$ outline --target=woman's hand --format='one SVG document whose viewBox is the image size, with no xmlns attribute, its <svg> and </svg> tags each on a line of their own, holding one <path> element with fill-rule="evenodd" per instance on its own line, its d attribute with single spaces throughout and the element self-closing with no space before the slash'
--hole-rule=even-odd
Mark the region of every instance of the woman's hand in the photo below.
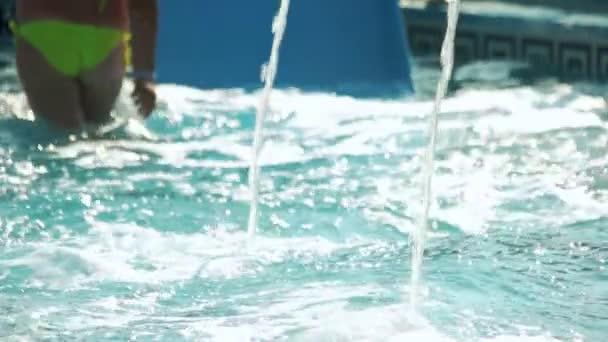
<svg viewBox="0 0 608 342">
<path fill-rule="evenodd" d="M 132 96 L 139 109 L 140 114 L 143 118 L 147 118 L 154 109 L 156 102 L 156 96 L 154 79 L 155 63 L 155 52 L 157 43 L 158 21 L 158 0 L 129 0 L 130 28 L 133 38 L 131 41 L 132 55 L 131 63 L 133 70 L 132 76 L 135 81 L 135 85 Z"/>
<path fill-rule="evenodd" d="M 140 114 L 144 119 L 149 117 L 156 105 L 156 96 L 155 85 L 153 81 L 140 79 L 135 79 L 134 89 L 132 95 L 134 101 L 138 108 Z"/>
</svg>

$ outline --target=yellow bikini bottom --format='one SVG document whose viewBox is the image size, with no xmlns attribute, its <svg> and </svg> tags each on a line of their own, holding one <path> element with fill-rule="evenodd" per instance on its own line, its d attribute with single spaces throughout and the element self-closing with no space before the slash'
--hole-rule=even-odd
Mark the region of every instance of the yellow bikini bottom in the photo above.
<svg viewBox="0 0 608 342">
<path fill-rule="evenodd" d="M 111 52 L 121 43 L 125 43 L 125 65 L 130 65 L 131 55 L 129 45 L 130 33 L 114 29 L 72 23 L 56 20 L 39 20 L 18 25 L 11 21 L 11 28 L 15 36 L 26 41 L 39 51 L 56 70 L 69 77 L 76 77 L 84 71 L 93 69 L 108 57 Z"/>
</svg>

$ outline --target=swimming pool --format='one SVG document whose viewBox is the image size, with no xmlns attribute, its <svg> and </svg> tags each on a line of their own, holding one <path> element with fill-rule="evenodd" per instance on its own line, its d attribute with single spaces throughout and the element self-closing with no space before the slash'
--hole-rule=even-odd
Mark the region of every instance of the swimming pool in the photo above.
<svg viewBox="0 0 608 342">
<path fill-rule="evenodd" d="M 187 341 L 355 341 L 416 340 L 423 341 L 603 341 L 608 331 L 608 229 L 608 161 L 602 86 L 583 84 L 567 84 L 547 78 L 531 79 L 529 70 L 505 63 L 479 63 L 460 68 L 441 117 L 434 191 L 438 199 L 430 212 L 434 224 L 424 262 L 424 294 L 420 316 L 410 313 L 408 303 L 410 256 L 409 231 L 415 226 L 420 198 L 420 160 L 437 72 L 436 66 L 419 61 L 413 74 L 420 95 L 408 101 L 360 100 L 328 94 L 285 90 L 275 93 L 262 162 L 260 233 L 252 243 L 246 237 L 248 207 L 247 172 L 257 95 L 238 91 L 201 91 L 168 85 L 160 86 L 161 111 L 146 124 L 155 140 L 135 130 L 120 129 L 98 139 L 58 139 L 3 110 L 0 122 L 0 340 L 97 341 L 140 340 Z M 22 97 L 7 80 L 1 98 L 8 107 L 17 109 Z"/>
</svg>

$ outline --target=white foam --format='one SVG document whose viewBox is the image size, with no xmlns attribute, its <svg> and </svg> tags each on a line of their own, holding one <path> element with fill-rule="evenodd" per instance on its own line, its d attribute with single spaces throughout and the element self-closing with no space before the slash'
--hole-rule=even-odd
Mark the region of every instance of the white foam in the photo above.
<svg viewBox="0 0 608 342">
<path fill-rule="evenodd" d="M 101 280 L 140 283 L 157 283 L 190 279 L 198 277 L 207 278 L 227 279 L 255 273 L 274 263 L 280 263 L 290 258 L 320 256 L 328 254 L 341 246 L 317 237 L 287 239 L 259 238 L 253 243 L 248 243 L 244 233 L 230 233 L 219 230 L 210 233 L 184 234 L 164 233 L 130 224 L 111 224 L 93 221 L 91 231 L 85 236 L 72 237 L 63 242 L 45 242 L 33 243 L 29 245 L 32 249 L 27 255 L 11 260 L 1 260 L 0 264 L 8 267 L 28 266 L 33 272 L 32 281 L 38 285 L 54 288 L 78 287 Z M 58 263 L 57 259 L 66 261 Z"/>
</svg>

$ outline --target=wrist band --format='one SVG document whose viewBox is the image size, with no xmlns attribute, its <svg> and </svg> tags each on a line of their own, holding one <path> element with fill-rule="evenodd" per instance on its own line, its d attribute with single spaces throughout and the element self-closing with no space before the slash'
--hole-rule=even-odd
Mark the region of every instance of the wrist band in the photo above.
<svg viewBox="0 0 608 342">
<path fill-rule="evenodd" d="M 129 77 L 136 79 L 151 81 L 154 81 L 156 75 L 154 71 L 132 71 L 128 73 Z"/>
</svg>

